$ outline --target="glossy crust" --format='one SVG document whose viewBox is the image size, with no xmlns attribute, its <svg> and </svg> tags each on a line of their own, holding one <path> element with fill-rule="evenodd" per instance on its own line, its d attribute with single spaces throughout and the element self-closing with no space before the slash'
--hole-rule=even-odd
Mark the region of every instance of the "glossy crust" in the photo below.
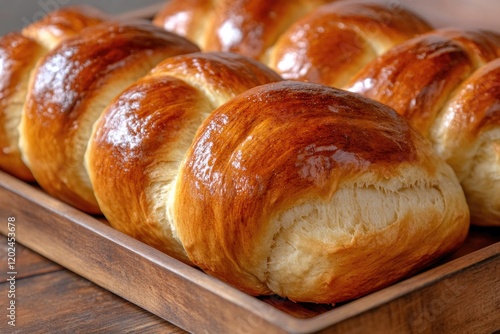
<svg viewBox="0 0 500 334">
<path fill-rule="evenodd" d="M 451 164 L 458 175 L 463 186 L 471 209 L 474 224 L 483 225 L 500 225 L 498 190 L 498 140 L 494 123 L 497 118 L 493 110 L 499 103 L 495 88 L 498 84 L 498 77 L 493 73 L 484 75 L 474 73 L 487 63 L 500 57 L 500 36 L 494 32 L 441 29 L 406 42 L 392 49 L 361 70 L 346 87 L 350 91 L 357 92 L 393 107 L 397 112 L 406 117 L 413 126 L 433 141 L 438 152 Z M 489 130 L 483 129 L 483 124 L 488 126 Z"/>
<path fill-rule="evenodd" d="M 24 164 L 22 160 L 18 144 L 19 138 L 18 127 L 20 122 L 23 105 L 26 97 L 28 85 L 29 76 L 37 61 L 46 51 L 37 43 L 31 39 L 26 37 L 19 33 L 10 33 L 0 37 L 0 136 L 0 168 L 21 179 L 28 181 L 34 181 L 33 177 L 30 171 Z"/>
<path fill-rule="evenodd" d="M 28 25 L 22 32 L 12 32 L 0 38 L 0 87 L 0 168 L 17 177 L 26 181 L 34 181 L 33 175 L 21 158 L 19 146 L 19 133 L 18 128 L 21 118 L 22 109 L 27 93 L 29 77 L 37 62 L 47 51 L 66 38 L 73 36 L 85 28 L 101 23 L 106 17 L 102 12 L 85 6 L 77 6 L 62 9 L 49 14 L 41 20 Z"/>
<path fill-rule="evenodd" d="M 212 113 L 199 129 L 183 163 L 176 181 L 171 207 L 176 231 L 191 260 L 203 270 L 253 295 L 275 293 L 299 302 L 334 303 L 356 298 L 392 283 L 419 269 L 459 246 L 466 237 L 469 224 L 469 213 L 462 190 L 451 168 L 437 157 L 429 143 L 390 108 L 357 95 L 320 85 L 285 81 L 254 88 L 229 101 Z"/>
<path fill-rule="evenodd" d="M 390 48 L 404 41 L 431 30 L 431 26 L 421 18 L 399 6 L 349 1 L 340 1 L 324 5 L 319 7 L 303 18 L 292 25 L 279 39 L 273 47 L 268 64 L 286 79 L 298 80 L 325 84 L 334 87 L 341 87 L 358 71 L 369 62 L 385 52 Z"/>
<path fill-rule="evenodd" d="M 30 86 L 29 93 L 25 106 L 20 128 L 22 156 L 41 187 L 54 196 L 84 211 L 91 213 L 99 213 L 100 211 L 83 164 L 84 154 L 93 124 L 112 99 L 128 86 L 146 74 L 158 63 L 167 57 L 199 50 L 195 45 L 180 37 L 160 29 L 145 21 L 124 21 L 122 22 L 108 22 L 88 29 L 73 38 L 66 40 L 45 56 L 37 68 Z"/>
<path fill-rule="evenodd" d="M 466 31 L 447 29 L 441 29 L 412 39 L 393 48 L 366 66 L 346 85 L 346 89 L 374 99 L 388 105 L 407 118 L 414 127 L 427 136 L 435 118 L 446 102 L 451 93 L 480 66 L 500 56 L 500 44 L 495 33 L 483 31 Z"/>
<path fill-rule="evenodd" d="M 155 18 L 155 24 L 170 29 L 196 42 L 205 51 L 227 51 L 239 53 L 265 62 L 267 50 L 271 47 L 282 33 L 296 20 L 318 6 L 334 0 L 279 0 L 275 1 L 261 0 L 215 0 L 211 1 L 189 0 L 172 0 L 164 8 Z"/>
<path fill-rule="evenodd" d="M 239 55 L 228 53 L 196 53 L 167 59 L 155 68 L 150 75 L 143 78 L 123 92 L 105 111 L 96 124 L 86 155 L 86 164 L 95 194 L 103 213 L 113 227 L 180 260 L 189 263 L 183 247 L 175 237 L 166 207 L 171 188 L 171 183 L 187 150 L 193 139 L 195 131 L 210 112 L 231 98 L 255 86 L 280 80 L 278 75 L 260 63 Z M 123 206 L 116 203 L 128 203 Z"/>
<path fill-rule="evenodd" d="M 500 59 L 496 59 L 481 68 L 460 85 L 434 123 L 430 133 L 430 137 L 439 153 L 452 166 L 461 182 L 471 209 L 472 220 L 476 225 L 495 226 L 500 226 L 500 63 Z"/>
<path fill-rule="evenodd" d="M 29 25 L 22 30 L 23 35 L 27 36 L 35 40 L 46 48 L 51 49 L 58 45 L 60 42 L 66 38 L 74 36 L 87 27 L 91 27 L 111 19 L 111 17 L 96 8 L 90 6 L 81 5 L 62 8 L 49 13 L 42 19 Z"/>
<path fill-rule="evenodd" d="M 172 0 L 166 2 L 164 7 L 160 10 L 154 18 L 153 23 L 158 26 L 163 27 L 165 30 L 173 32 L 194 42 L 201 47 L 205 48 L 205 34 L 208 28 L 209 23 L 213 17 L 215 8 L 215 1 L 209 0 Z"/>
</svg>

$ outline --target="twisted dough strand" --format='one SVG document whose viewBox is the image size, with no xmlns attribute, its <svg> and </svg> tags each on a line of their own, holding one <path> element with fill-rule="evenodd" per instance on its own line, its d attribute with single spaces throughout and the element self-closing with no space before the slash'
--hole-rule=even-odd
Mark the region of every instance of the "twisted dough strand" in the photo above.
<svg viewBox="0 0 500 334">
<path fill-rule="evenodd" d="M 52 12 L 42 19 L 27 26 L 20 32 L 13 32 L 0 37 L 0 92 L 0 124 L 4 125 L 0 129 L 0 168 L 17 177 L 26 181 L 34 181 L 33 175 L 22 159 L 19 144 L 19 135 L 18 128 L 21 118 L 22 110 L 28 91 L 29 78 L 37 63 L 47 52 L 57 46 L 60 42 L 77 34 L 86 27 L 94 26 L 110 18 L 106 15 L 91 7 L 83 6 L 71 6 Z"/>
<path fill-rule="evenodd" d="M 403 43 L 387 52 L 361 70 L 345 88 L 389 105 L 406 118 L 412 125 L 433 142 L 435 149 L 453 168 L 462 184 L 471 210 L 472 222 L 477 225 L 500 226 L 500 155 L 499 144 L 500 120 L 499 113 L 500 95 L 498 89 L 500 82 L 498 72 L 500 52 L 500 36 L 492 32 L 449 29 L 440 29 Z"/>
</svg>

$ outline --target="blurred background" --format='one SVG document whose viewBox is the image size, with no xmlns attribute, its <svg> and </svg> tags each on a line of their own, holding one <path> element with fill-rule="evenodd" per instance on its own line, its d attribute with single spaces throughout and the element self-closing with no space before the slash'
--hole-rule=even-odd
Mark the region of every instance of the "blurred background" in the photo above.
<svg viewBox="0 0 500 334">
<path fill-rule="evenodd" d="M 395 8 L 399 6 L 410 8 L 438 27 L 447 26 L 490 29 L 500 32 L 500 0 L 365 0 L 371 2 L 375 1 L 387 4 Z M 91 5 L 113 14 L 118 14 L 153 5 L 160 5 L 169 0 L 50 0 L 0 0 L 0 36 L 11 31 L 18 30 L 30 23 L 39 19 L 46 13 L 65 6 L 81 4 Z"/>
<path fill-rule="evenodd" d="M 47 13 L 66 6 L 86 4 L 99 8 L 108 13 L 118 14 L 145 7 L 156 4 L 165 3 L 166 0 L 92 0 L 4 0 L 0 0 L 0 36 L 9 32 L 18 30 L 27 25 L 39 19 Z"/>
</svg>

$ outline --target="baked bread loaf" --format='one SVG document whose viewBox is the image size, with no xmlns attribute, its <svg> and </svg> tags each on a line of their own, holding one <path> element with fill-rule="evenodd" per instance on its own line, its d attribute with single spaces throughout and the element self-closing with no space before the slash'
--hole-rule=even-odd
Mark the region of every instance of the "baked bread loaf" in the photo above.
<svg viewBox="0 0 500 334">
<path fill-rule="evenodd" d="M 85 6 L 72 6 L 50 13 L 45 18 L 26 27 L 20 32 L 13 32 L 0 37 L 0 88 L 0 136 L 0 168 L 9 173 L 25 181 L 35 181 L 30 171 L 22 161 L 18 143 L 19 139 L 18 127 L 21 119 L 22 109 L 27 93 L 29 77 L 37 62 L 45 53 L 63 40 L 73 36 L 86 27 L 98 24 L 109 18 L 106 15 L 95 9 Z"/>
<path fill-rule="evenodd" d="M 500 226 L 500 81 L 500 58 L 499 58 L 481 67 L 459 86 L 438 115 L 430 130 L 429 136 L 437 151 L 454 169 L 464 189 L 474 222 L 478 225 L 491 226 Z"/>
<path fill-rule="evenodd" d="M 176 55 L 199 51 L 195 45 L 183 38 L 157 27 L 146 21 L 108 21 L 86 29 L 76 36 L 65 40 L 47 54 L 39 63 L 33 75 L 29 88 L 20 126 L 20 144 L 23 158 L 41 187 L 51 195 L 83 211 L 96 214 L 100 211 L 83 164 L 84 155 L 94 122 L 113 99 L 128 86 L 146 74 L 157 64 L 166 58 Z"/>
<path fill-rule="evenodd" d="M 203 51 L 218 51 L 239 53 L 258 60 L 263 61 L 267 51 L 287 28 L 299 18 L 318 6 L 335 0 L 280 0 L 274 1 L 258 0 L 173 0 L 166 2 L 165 6 L 154 18 L 153 23 L 187 38 L 195 42 Z"/>
<path fill-rule="evenodd" d="M 276 1 L 258 0 L 173 0 L 167 2 L 162 10 L 155 16 L 153 23 L 187 38 L 195 42 L 203 51 L 219 51 L 239 53 L 264 62 L 268 50 L 276 41 L 283 32 L 298 19 L 320 5 L 331 2 L 336 0 L 280 0 Z"/>
<path fill-rule="evenodd" d="M 22 34 L 37 41 L 40 44 L 49 50 L 54 48 L 64 39 L 77 35 L 84 29 L 101 23 L 110 20 L 112 17 L 91 6 L 80 5 L 76 6 L 65 7 L 47 14 L 44 18 L 29 25 L 22 29 Z"/>
<path fill-rule="evenodd" d="M 177 174 L 181 162 L 194 137 L 195 132 L 205 118 L 220 105 L 237 95 L 255 86 L 281 80 L 277 74 L 258 62 L 246 57 L 230 53 L 193 53 L 167 59 L 153 69 L 151 73 L 130 86 L 114 100 L 97 121 L 87 149 L 86 164 L 95 195 L 101 209 L 111 226 L 184 262 L 190 263 L 181 244 L 173 235 L 171 221 L 166 209 L 167 200 L 172 189 L 171 183 Z"/>
<path fill-rule="evenodd" d="M 387 7 L 344 1 L 323 5 L 329 1 L 259 1 L 171 2 L 163 22 L 192 35 L 207 50 L 233 51 L 240 53 L 202 52 L 195 44 L 144 21 L 111 21 L 95 11 L 76 13 L 68 25 L 56 14 L 4 39 L 5 49 L 14 42 L 24 47 L 8 50 L 13 54 L 29 49 L 34 51 L 20 63 L 9 61 L 15 69 L 5 82 L 15 86 L 32 74 L 30 83 L 21 89 L 0 88 L 15 97 L 4 108 L 19 107 L 27 91 L 21 119 L 7 122 L 14 130 L 19 123 L 19 141 L 22 157 L 40 186 L 51 195 L 90 214 L 104 214 L 112 226 L 188 264 L 194 265 L 252 295 L 275 294 L 300 302 L 337 303 L 362 296 L 410 275 L 457 248 L 466 239 L 469 223 L 469 210 L 455 174 L 421 134 L 389 107 L 359 95 L 318 84 L 284 81 L 279 75 L 254 59 L 270 61 L 291 79 L 342 85 L 358 68 L 392 46 L 431 29 L 427 23 L 400 8 L 394 13 Z M 441 34 L 464 48 L 470 59 L 470 72 L 459 68 L 440 92 L 454 94 L 453 88 L 470 76 L 463 93 L 478 82 L 477 90 L 495 96 L 495 68 L 469 76 L 482 64 L 498 56 L 496 37 L 469 36 L 450 30 Z M 470 149 L 486 157 L 498 144 L 497 132 L 490 130 L 497 118 L 484 101 L 482 124 L 463 136 L 466 143 L 479 132 L 495 145 L 484 147 L 484 140 Z M 306 42 L 311 56 L 324 49 L 331 56 L 326 40 L 339 49 L 353 42 L 357 52 L 335 58 L 324 57 L 315 62 L 297 55 Z M 281 64 L 296 57 L 295 67 L 303 77 L 285 71 Z M 451 110 L 468 107 L 466 99 L 456 95 L 459 101 L 449 100 Z M 428 133 L 445 138 L 447 129 L 432 128 Z M 201 5 L 182 16 L 188 6 Z M 200 23 L 199 14 L 206 13 L 207 19 Z M 307 30 L 315 22 L 321 26 Z"/>
<path fill-rule="evenodd" d="M 495 109 L 500 102 L 499 96 L 494 90 L 500 83 L 496 75 L 488 70 L 480 71 L 485 64 L 500 57 L 500 35 L 486 31 L 474 31 L 451 29 L 440 29 L 400 44 L 375 60 L 360 71 L 345 88 L 349 90 L 377 100 L 392 107 L 399 113 L 409 120 L 410 124 L 431 140 L 439 153 L 443 157 L 452 165 L 460 180 L 470 205 L 473 224 L 500 226 L 500 163 L 498 145 L 498 121 Z"/>
<path fill-rule="evenodd" d="M 431 26 L 417 15 L 401 7 L 388 4 L 377 4 L 364 1 L 275 1 L 253 0 L 223 1 L 180 1 L 174 0 L 168 2 L 164 8 L 154 19 L 156 24 L 196 42 L 202 50 L 225 51 L 236 52 L 257 59 L 273 69 L 284 78 L 325 84 L 338 87 L 344 84 L 364 65 L 396 44 L 431 30 Z"/>
<path fill-rule="evenodd" d="M 431 30 L 431 26 L 421 18 L 413 13 L 403 8 L 388 5 L 353 1 L 338 1 L 319 7 L 306 16 L 296 22 L 284 33 L 280 37 L 271 50 L 267 64 L 278 72 L 283 78 L 288 79 L 319 83 L 334 87 L 342 87 L 358 71 L 365 65 L 397 44 Z"/>
<path fill-rule="evenodd" d="M 45 49 L 35 41 L 29 38 L 24 36 L 20 33 L 14 32 L 0 37 L 0 78 L 0 168 L 5 171 L 25 181 L 32 181 L 34 180 L 30 170 L 26 167 L 21 158 L 18 142 L 19 138 L 18 128 L 21 117 L 23 105 L 27 94 L 27 89 L 29 76 L 39 58 L 45 53 Z"/>
<path fill-rule="evenodd" d="M 255 87 L 225 103 L 212 113 L 198 130 L 194 141 L 181 165 L 168 206 L 173 217 L 174 231 L 182 243 L 191 261 L 205 271 L 252 295 L 277 294 L 295 301 L 322 303 L 335 303 L 356 298 L 392 283 L 420 269 L 460 245 L 467 235 L 469 223 L 469 211 L 461 188 L 452 169 L 437 156 L 431 145 L 400 116 L 388 107 L 355 94 L 317 84 L 284 81 Z"/>
</svg>

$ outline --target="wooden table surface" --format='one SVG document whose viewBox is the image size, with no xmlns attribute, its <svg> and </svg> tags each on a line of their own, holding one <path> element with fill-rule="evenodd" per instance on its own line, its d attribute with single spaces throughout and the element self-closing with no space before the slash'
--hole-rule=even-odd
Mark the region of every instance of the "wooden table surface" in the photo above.
<svg viewBox="0 0 500 334">
<path fill-rule="evenodd" d="M 9 303 L 8 294 L 10 287 L 7 264 L 8 258 L 8 247 L 7 238 L 0 234 L 1 251 L 0 256 L 1 269 L 0 298 L 0 333 L 90 333 L 94 332 L 117 333 L 185 333 L 183 330 L 140 308 L 45 258 L 18 243 L 16 245 L 16 274 L 15 285 L 16 327 L 8 326 L 7 308 Z"/>
</svg>

